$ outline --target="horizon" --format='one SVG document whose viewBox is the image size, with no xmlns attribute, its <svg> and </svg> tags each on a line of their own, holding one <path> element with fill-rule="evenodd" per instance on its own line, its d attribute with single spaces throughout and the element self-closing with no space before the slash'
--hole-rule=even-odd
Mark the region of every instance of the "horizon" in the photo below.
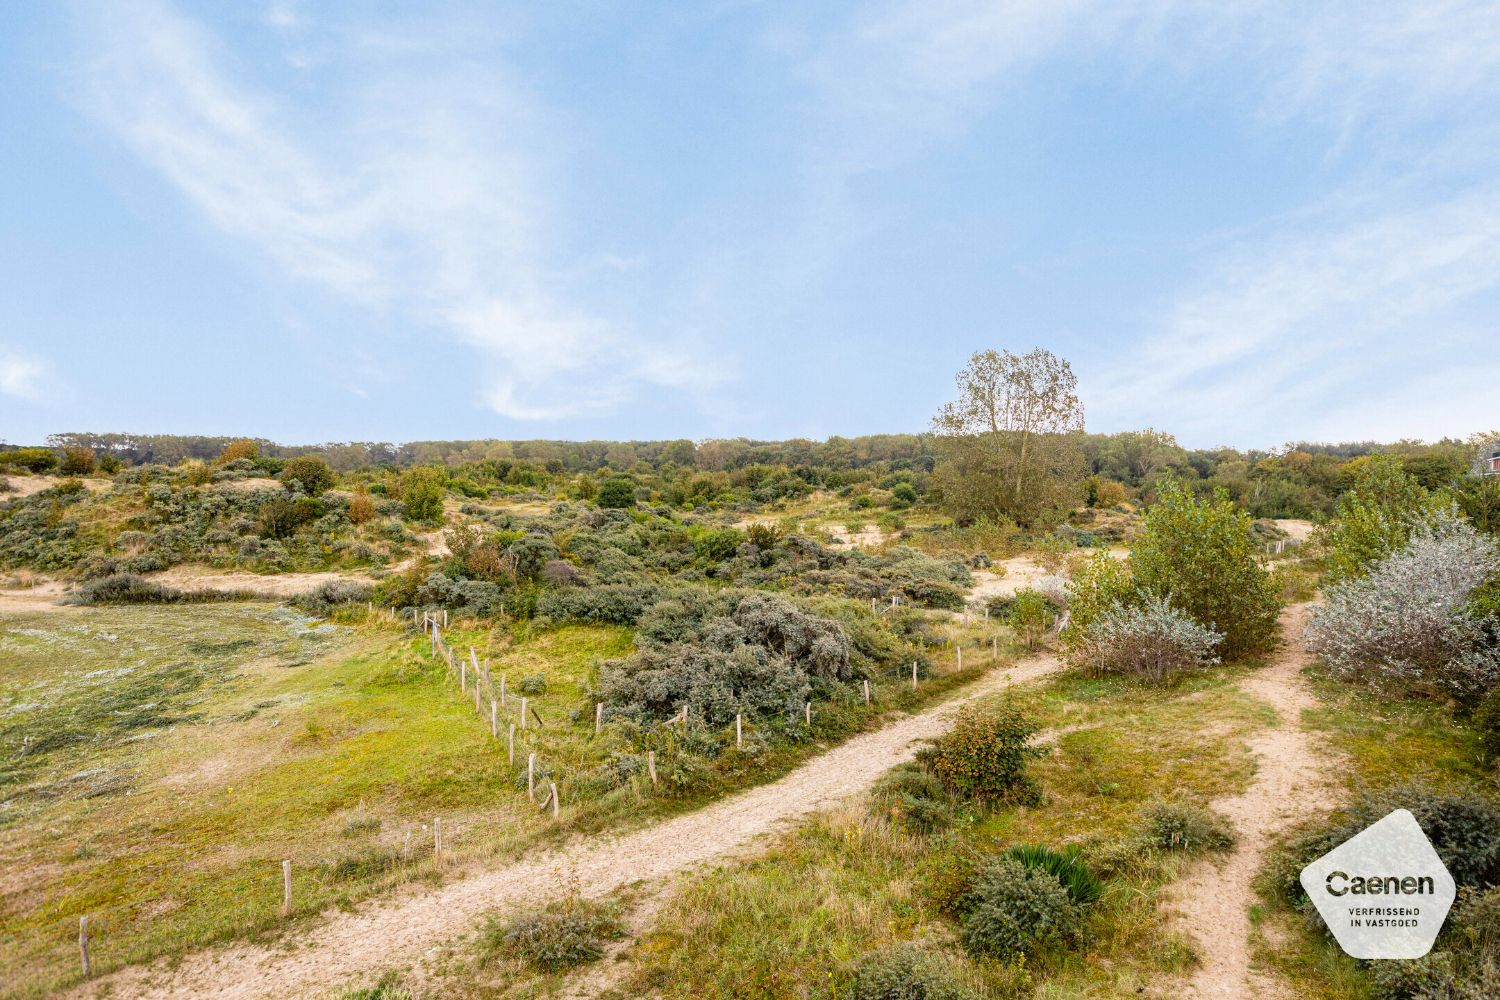
<svg viewBox="0 0 1500 1000">
<path fill-rule="evenodd" d="M 1496 425 L 1490 345 L 1500 293 L 1500 49 L 1500 7 L 1470 1 L 1371 11 L 1355 4 L 1217 9 L 1188 4 L 738 4 L 644 13 L 608 3 L 355 5 L 335 11 L 286 0 L 240 6 L 140 0 L 113 5 L 13 5 L 0 12 L 0 85 L 4 85 L 0 257 L 0 436 L 35 441 L 69 426 L 154 426 L 185 434 L 250 426 L 277 440 L 827 438 L 850 426 L 926 427 L 972 350 L 1042 346 L 1073 362 L 1092 430 L 1106 433 L 1161 426 L 1187 447 L 1274 448 L 1285 442 L 1458 437 Z"/>
</svg>

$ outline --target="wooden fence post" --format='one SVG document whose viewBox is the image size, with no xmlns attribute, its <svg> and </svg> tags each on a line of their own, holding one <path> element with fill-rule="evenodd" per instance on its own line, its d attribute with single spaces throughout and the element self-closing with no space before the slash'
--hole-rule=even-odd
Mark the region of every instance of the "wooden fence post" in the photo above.
<svg viewBox="0 0 1500 1000">
<path fill-rule="evenodd" d="M 741 748 L 743 744 L 742 723 L 742 715 L 737 712 L 735 725 L 736 731 L 736 744 L 737 748 Z"/>
<path fill-rule="evenodd" d="M 491 720 L 492 738 L 498 739 L 498 704 L 493 700 L 490 701 L 491 713 Z"/>
<path fill-rule="evenodd" d="M 658 786 L 658 779 L 657 775 L 654 750 L 649 750 L 647 762 L 648 772 L 654 789 Z"/>
<path fill-rule="evenodd" d="M 79 928 L 79 945 L 83 976 L 87 978 L 91 976 L 91 963 L 89 953 L 89 936 L 88 927 L 89 917 L 85 915 L 80 917 Z"/>
<path fill-rule="evenodd" d="M 595 724 L 595 735 L 599 735 L 602 731 L 602 715 L 604 706 L 601 701 L 596 703 Z"/>
<path fill-rule="evenodd" d="M 957 657 L 957 669 L 962 672 L 963 666 L 962 645 L 956 647 Z"/>
<path fill-rule="evenodd" d="M 549 782 L 549 786 L 551 801 L 553 818 L 557 819 L 559 815 L 559 798 L 557 786 L 554 782 Z"/>
<path fill-rule="evenodd" d="M 811 702 L 809 701 L 805 703 L 805 723 L 809 728 L 811 725 Z"/>
<path fill-rule="evenodd" d="M 916 692 L 918 684 L 918 665 L 917 661 L 913 661 L 912 666 L 912 690 Z"/>
<path fill-rule="evenodd" d="M 500 681 L 500 703 L 502 707 L 506 705 L 506 676 L 503 672 Z"/>
<path fill-rule="evenodd" d="M 521 708 L 520 712 L 521 718 L 521 727 L 523 730 L 527 728 L 527 705 L 528 699 L 524 696 L 521 701 Z"/>
<path fill-rule="evenodd" d="M 870 687 L 868 679 L 863 680 L 863 695 L 865 704 L 868 706 L 871 700 L 870 691 Z"/>
<path fill-rule="evenodd" d="M 441 823 L 440 817 L 434 817 L 434 861 L 440 863 L 441 859 L 442 846 Z"/>
<path fill-rule="evenodd" d="M 528 796 L 531 802 L 535 802 L 535 790 L 534 781 L 535 763 L 536 757 L 535 753 L 528 754 L 527 773 L 527 780 Z"/>
<path fill-rule="evenodd" d="M 284 895 L 281 913 L 283 917 L 291 916 L 292 908 L 292 861 L 283 859 L 282 867 Z"/>
<path fill-rule="evenodd" d="M 460 658 L 459 664 L 461 685 L 461 693 L 467 693 L 466 675 L 467 673 L 467 663 Z"/>
<path fill-rule="evenodd" d="M 513 766 L 515 762 L 515 735 L 516 727 L 514 723 L 509 723 L 508 746 L 508 763 Z"/>
</svg>

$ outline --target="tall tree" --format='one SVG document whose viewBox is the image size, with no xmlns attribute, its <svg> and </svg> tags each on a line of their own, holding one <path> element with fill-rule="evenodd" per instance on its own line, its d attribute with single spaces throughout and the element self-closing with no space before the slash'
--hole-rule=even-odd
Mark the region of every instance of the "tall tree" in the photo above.
<svg viewBox="0 0 1500 1000">
<path fill-rule="evenodd" d="M 1079 439 L 1084 425 L 1083 407 L 1077 395 L 1077 380 L 1068 362 L 1039 347 L 1022 356 L 990 350 L 975 353 L 956 379 L 960 398 L 945 405 L 933 421 L 938 461 L 934 474 L 950 511 L 962 521 L 1006 515 L 1024 526 L 1076 502 L 1086 469 Z"/>
</svg>

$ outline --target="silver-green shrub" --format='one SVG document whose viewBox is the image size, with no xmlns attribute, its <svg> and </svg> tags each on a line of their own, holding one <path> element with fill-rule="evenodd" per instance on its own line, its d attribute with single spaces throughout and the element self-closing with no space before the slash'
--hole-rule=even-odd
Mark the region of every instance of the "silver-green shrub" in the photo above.
<svg viewBox="0 0 1500 1000">
<path fill-rule="evenodd" d="M 1196 621 L 1161 597 L 1147 593 L 1139 605 L 1116 604 L 1091 622 L 1069 651 L 1072 659 L 1098 675 L 1117 674 L 1149 683 L 1159 683 L 1174 675 L 1204 668 L 1220 661 L 1213 653 L 1223 639 L 1223 634 Z"/>
</svg>

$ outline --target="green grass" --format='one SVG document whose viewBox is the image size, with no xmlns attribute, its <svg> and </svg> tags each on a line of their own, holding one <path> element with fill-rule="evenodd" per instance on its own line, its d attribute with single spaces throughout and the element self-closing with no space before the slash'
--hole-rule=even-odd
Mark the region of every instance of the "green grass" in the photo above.
<svg viewBox="0 0 1500 1000">
<path fill-rule="evenodd" d="M 1090 943 L 1083 954 L 1047 953 L 1023 970 L 990 962 L 961 961 L 999 996 L 1085 997 L 1134 995 L 1167 975 L 1181 975 L 1192 963 L 1187 943 L 1167 922 L 1157 898 L 1177 874 L 1183 856 L 1141 844 L 1146 811 L 1153 802 L 1171 798 L 1199 803 L 1244 789 L 1252 777 L 1253 763 L 1244 746 L 1245 736 L 1272 721 L 1269 710 L 1235 688 L 1236 669 L 1196 677 L 1170 690 L 1148 690 L 1070 675 L 1013 692 L 1016 702 L 1051 730 L 1064 729 L 1054 753 L 1031 767 L 1046 796 L 1042 806 L 963 815 L 954 830 L 931 838 L 908 833 L 857 804 L 811 818 L 754 860 L 724 866 L 693 880 L 667 903 L 633 955 L 638 966 L 619 994 L 683 997 L 846 997 L 857 958 L 870 949 L 911 939 L 955 952 L 955 924 L 942 905 L 977 855 L 997 854 L 1016 843 L 1078 844 L 1087 856 L 1111 858 L 1104 897 L 1090 909 Z"/>
<path fill-rule="evenodd" d="M 331 906 L 346 906 L 408 880 L 432 880 L 577 833 L 623 828 L 696 807 L 733 789 L 769 780 L 853 733 L 878 726 L 892 714 L 927 704 L 984 672 L 990 657 L 971 655 L 961 673 L 950 650 L 935 655 L 936 669 L 915 694 L 902 682 L 877 683 L 874 706 L 818 704 L 811 739 L 720 755 L 706 783 L 676 796 L 653 790 L 643 774 L 602 796 L 579 793 L 581 778 L 622 745 L 615 725 L 596 738 L 588 686 L 598 661 L 630 652 L 631 631 L 607 626 L 495 629 L 456 621 L 447 638 L 463 655 L 470 644 L 511 680 L 542 673 L 548 690 L 528 700 L 537 712 L 518 744 L 516 768 L 507 764 L 504 739 L 491 738 L 487 702 L 478 717 L 441 661 L 428 656 L 427 643 L 384 613 L 341 608 L 334 623 L 317 623 L 283 607 L 248 604 L 90 608 L 6 618 L 0 645 L 0 747 L 4 748 L 0 849 L 9 876 L 0 883 L 0 944 L 16 972 L 0 986 L 0 995 L 35 995 L 75 981 L 77 918 L 89 914 L 95 972 L 184 952 L 228 938 L 274 936 Z M 526 802 L 524 756 L 532 748 L 559 777 L 563 809 L 558 823 Z M 294 861 L 294 919 L 280 917 L 282 858 Z M 432 860 L 432 820 L 442 816 L 445 865 Z"/>
</svg>

